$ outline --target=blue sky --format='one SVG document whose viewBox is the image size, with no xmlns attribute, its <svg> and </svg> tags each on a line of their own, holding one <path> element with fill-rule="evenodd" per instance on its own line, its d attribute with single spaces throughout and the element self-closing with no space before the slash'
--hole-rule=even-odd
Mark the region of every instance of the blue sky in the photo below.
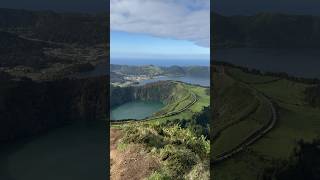
<svg viewBox="0 0 320 180">
<path fill-rule="evenodd" d="M 120 0 L 111 0 L 110 4 L 111 34 L 111 42 L 110 46 L 111 54 L 111 60 L 120 58 L 131 59 L 171 59 L 188 60 L 192 59 L 197 60 L 210 60 L 210 5 L 210 1 L 198 0 L 130 0 L 126 1 Z"/>
<path fill-rule="evenodd" d="M 201 59 L 208 60 L 210 53 L 210 48 L 206 47 L 202 47 L 190 41 L 186 40 L 179 40 L 168 38 L 162 38 L 154 36 L 142 34 L 117 31 L 111 31 L 111 44 L 110 48 L 111 52 L 111 59 L 123 58 L 128 59 L 132 58 L 133 59 L 141 58 L 156 59 L 162 58 L 167 59 Z"/>
</svg>

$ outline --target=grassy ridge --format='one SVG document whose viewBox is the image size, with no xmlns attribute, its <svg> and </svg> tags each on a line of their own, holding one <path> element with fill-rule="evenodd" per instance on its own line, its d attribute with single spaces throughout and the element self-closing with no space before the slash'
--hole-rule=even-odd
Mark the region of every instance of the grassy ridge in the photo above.
<svg viewBox="0 0 320 180">
<path fill-rule="evenodd" d="M 272 117 L 271 114 L 272 112 L 269 106 L 268 101 L 264 98 L 262 94 L 258 92 L 253 88 L 239 81 L 232 79 L 228 79 L 229 82 L 220 95 L 221 96 L 220 101 L 222 101 L 221 105 L 218 107 L 219 111 L 219 120 L 214 123 L 213 127 L 214 139 L 212 149 L 213 147 L 213 158 L 220 157 L 224 154 L 227 154 L 243 144 L 246 140 L 260 131 L 269 123 Z"/>
<path fill-rule="evenodd" d="M 218 108 L 222 116 L 217 119 L 222 125 L 217 126 L 213 131 L 218 130 L 222 126 L 226 126 L 226 121 L 224 118 L 223 113 L 230 113 L 234 111 L 239 111 L 239 105 L 243 111 L 248 113 L 245 119 L 223 131 L 223 135 L 212 142 L 217 152 L 222 151 L 239 142 L 240 137 L 244 134 L 257 128 L 265 123 L 271 114 L 270 109 L 257 94 L 253 93 L 249 94 L 256 97 L 259 102 L 255 112 L 251 114 L 245 109 L 250 106 L 242 106 L 242 104 L 251 104 L 253 106 L 254 102 L 248 97 L 248 93 L 243 95 L 242 101 L 246 101 L 238 105 L 232 101 L 228 101 L 228 99 L 241 99 L 237 93 L 228 92 L 228 88 L 233 88 L 235 92 L 242 92 L 241 87 L 229 84 L 240 82 L 244 84 L 248 87 L 247 91 L 252 91 L 256 90 L 267 97 L 277 105 L 276 108 L 278 112 L 278 119 L 274 128 L 263 137 L 240 153 L 227 160 L 213 167 L 212 171 L 216 180 L 221 180 L 237 179 L 250 180 L 262 179 L 265 169 L 276 166 L 280 162 L 287 160 L 292 156 L 299 140 L 310 142 L 319 137 L 320 121 L 320 109 L 309 106 L 305 100 L 304 90 L 311 85 L 291 81 L 284 79 L 279 79 L 269 76 L 264 76 L 247 73 L 235 68 L 225 67 L 227 73 L 223 74 L 229 78 L 218 78 L 221 80 L 229 79 L 233 83 L 227 82 L 219 82 L 227 84 L 227 88 L 222 86 L 221 94 L 229 97 L 223 97 L 218 100 L 225 99 L 222 103 L 230 109 L 225 112 L 225 108 Z"/>
<path fill-rule="evenodd" d="M 158 112 L 152 116 L 142 120 L 137 121 L 131 120 L 126 120 L 122 123 L 127 123 L 127 122 L 134 123 L 139 123 L 147 121 L 152 122 L 159 122 L 174 120 L 178 119 L 180 120 L 187 119 L 191 119 L 195 113 L 201 113 L 204 107 L 208 107 L 210 103 L 210 99 L 208 89 L 203 87 L 195 86 L 179 82 L 175 82 L 171 82 L 176 84 L 176 87 L 171 90 L 173 92 L 169 93 L 170 98 L 166 99 L 166 106 Z M 123 122 L 119 121 L 113 121 L 112 124 L 118 124 Z"/>
<path fill-rule="evenodd" d="M 175 82 L 176 86 L 171 93 L 172 99 L 168 101 L 167 105 L 158 113 L 144 121 L 132 121 L 120 124 L 113 124 L 111 128 L 120 128 L 125 134 L 118 145 L 122 150 L 133 144 L 142 144 L 145 151 L 149 152 L 154 157 L 159 160 L 161 167 L 148 178 L 151 179 L 187 179 L 194 178 L 209 179 L 209 165 L 210 143 L 208 136 L 209 119 L 210 109 L 208 108 L 210 104 L 210 98 L 208 92 L 208 88 L 199 87 L 179 82 Z"/>
</svg>

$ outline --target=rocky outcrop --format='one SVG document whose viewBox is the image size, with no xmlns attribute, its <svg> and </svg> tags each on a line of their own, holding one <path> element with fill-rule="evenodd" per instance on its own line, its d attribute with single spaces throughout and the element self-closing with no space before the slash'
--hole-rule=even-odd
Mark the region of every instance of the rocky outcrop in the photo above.
<svg viewBox="0 0 320 180">
<path fill-rule="evenodd" d="M 7 141 L 16 139 L 22 137 L 43 133 L 51 129 L 77 121 L 91 121 L 100 120 L 106 118 L 108 106 L 107 102 L 108 88 L 107 77 L 95 77 L 97 78 L 79 79 L 75 79 L 73 80 L 67 79 L 45 82 L 35 82 L 27 79 L 18 81 L 8 80 L 0 81 L 0 141 Z"/>
</svg>

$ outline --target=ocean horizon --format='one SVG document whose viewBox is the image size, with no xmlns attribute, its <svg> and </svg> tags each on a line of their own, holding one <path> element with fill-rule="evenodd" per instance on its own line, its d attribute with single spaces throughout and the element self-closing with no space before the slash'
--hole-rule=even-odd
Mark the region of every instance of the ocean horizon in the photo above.
<svg viewBox="0 0 320 180">
<path fill-rule="evenodd" d="M 145 65 L 166 66 L 171 66 L 175 65 L 180 66 L 210 66 L 210 60 L 198 59 L 191 60 L 191 59 L 184 60 L 182 59 L 171 59 L 173 60 L 167 59 L 118 59 L 112 58 L 114 59 L 110 59 L 110 64 L 127 65 L 140 65 L 138 66 Z"/>
</svg>

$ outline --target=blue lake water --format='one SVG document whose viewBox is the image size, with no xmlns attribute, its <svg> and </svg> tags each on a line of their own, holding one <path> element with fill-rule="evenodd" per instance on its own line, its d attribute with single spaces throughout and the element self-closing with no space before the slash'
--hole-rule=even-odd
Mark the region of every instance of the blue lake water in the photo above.
<svg viewBox="0 0 320 180">
<path fill-rule="evenodd" d="M 129 102 L 121 105 L 113 109 L 111 109 L 111 120 L 133 119 L 143 119 L 147 117 L 149 117 L 154 113 L 158 111 L 164 107 L 165 106 L 163 103 L 156 101 L 132 101 L 134 102 Z"/>
<path fill-rule="evenodd" d="M 165 67 L 166 66 L 171 66 L 175 65 L 180 66 L 210 66 L 210 60 L 199 59 L 189 60 L 160 60 L 152 59 L 154 60 L 136 59 L 114 59 L 110 61 L 112 64 L 127 65 L 134 65 L 138 66 L 145 65 L 149 65 L 151 64 L 157 66 L 161 66 Z M 152 79 L 144 80 L 139 82 L 139 85 L 142 85 L 153 82 L 165 80 L 171 80 L 180 81 L 192 84 L 210 87 L 210 77 L 204 77 L 184 76 L 159 76 L 161 77 L 156 77 Z"/>
</svg>

